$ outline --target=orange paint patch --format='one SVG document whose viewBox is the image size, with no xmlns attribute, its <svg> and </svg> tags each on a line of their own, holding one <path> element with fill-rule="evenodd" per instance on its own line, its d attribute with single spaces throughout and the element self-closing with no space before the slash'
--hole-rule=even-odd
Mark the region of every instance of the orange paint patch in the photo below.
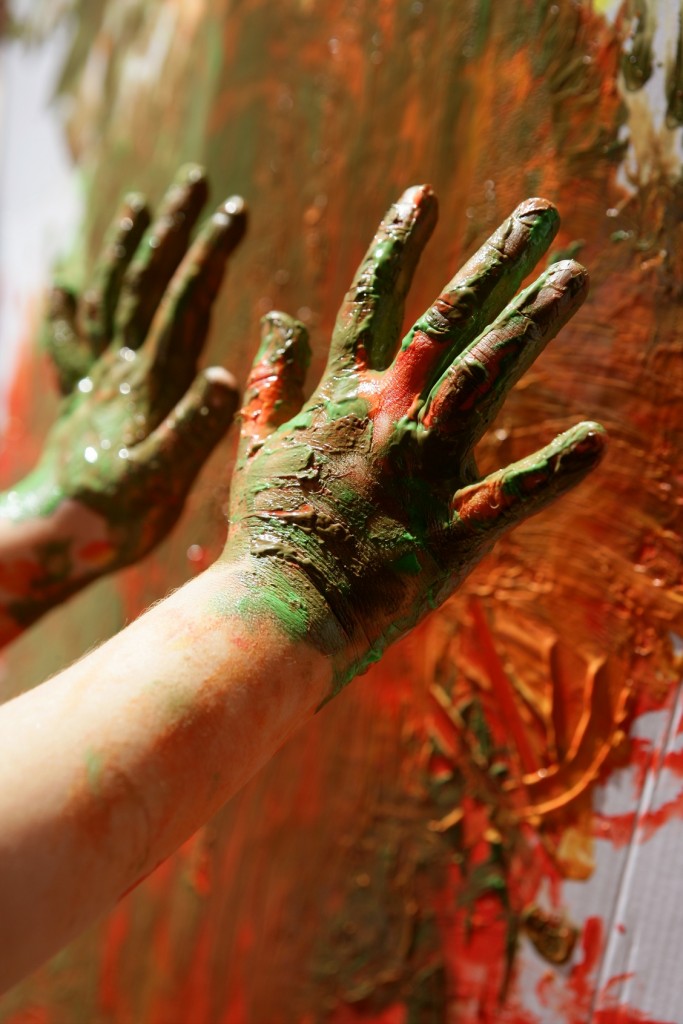
<svg viewBox="0 0 683 1024">
<path fill-rule="evenodd" d="M 106 565 L 110 561 L 115 553 L 115 547 L 110 541 L 93 541 L 76 550 L 76 556 L 94 568 Z"/>
</svg>

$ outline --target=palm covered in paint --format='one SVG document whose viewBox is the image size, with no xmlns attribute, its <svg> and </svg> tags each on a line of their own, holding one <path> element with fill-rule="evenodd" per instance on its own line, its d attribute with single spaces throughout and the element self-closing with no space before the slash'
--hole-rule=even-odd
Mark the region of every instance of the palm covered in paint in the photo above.
<svg viewBox="0 0 683 1024">
<path fill-rule="evenodd" d="M 2 507 L 15 516 L 46 513 L 71 498 L 99 514 L 107 524 L 108 568 L 132 562 L 160 541 L 180 513 L 183 501 L 201 465 L 232 422 L 238 395 L 230 374 L 218 367 L 197 374 L 197 362 L 207 335 L 211 309 L 221 283 L 228 257 L 244 234 L 246 215 L 241 199 L 228 200 L 209 218 L 191 247 L 190 238 L 208 194 L 204 171 L 193 165 L 181 170 L 149 231 L 150 217 L 145 200 L 139 195 L 128 196 L 114 221 L 90 287 L 81 299 L 61 287 L 52 290 L 45 339 L 65 397 L 37 469 L 12 491 Z"/>
<path fill-rule="evenodd" d="M 443 601 L 505 530 L 547 505 L 597 465 L 605 439 L 597 424 L 581 423 L 529 458 L 479 479 L 471 450 L 495 416 L 508 390 L 585 299 L 587 272 L 572 260 L 555 264 L 513 300 L 516 290 L 550 243 L 560 223 L 555 209 L 544 200 L 526 200 L 451 281 L 398 347 L 403 304 L 417 260 L 436 220 L 436 199 L 428 186 L 408 190 L 384 218 L 339 312 L 326 369 L 317 389 L 301 409 L 301 386 L 308 354 L 304 327 L 278 313 L 266 318 L 262 345 L 249 383 L 243 413 L 241 457 L 234 481 L 227 557 L 248 558 L 253 579 L 270 583 L 269 607 L 285 626 L 332 657 L 339 686 L 380 656 L 385 647 Z"/>
</svg>

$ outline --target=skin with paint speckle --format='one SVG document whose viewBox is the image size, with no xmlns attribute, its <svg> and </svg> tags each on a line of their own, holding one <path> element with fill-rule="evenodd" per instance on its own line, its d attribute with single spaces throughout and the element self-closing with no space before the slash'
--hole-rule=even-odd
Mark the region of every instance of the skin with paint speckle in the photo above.
<svg viewBox="0 0 683 1024">
<path fill-rule="evenodd" d="M 6 642 L 54 605 L 102 574 L 138 560 L 162 539 L 178 518 L 185 498 L 201 466 L 231 424 L 237 405 L 237 389 L 232 376 L 219 366 L 197 372 L 197 364 L 208 332 L 212 306 L 219 290 L 230 255 L 243 237 L 246 224 L 246 206 L 239 196 L 225 201 L 205 222 L 192 245 L 190 239 L 209 192 L 203 169 L 193 164 L 180 170 L 152 224 L 146 201 L 139 195 L 128 195 L 114 221 L 88 289 L 80 299 L 62 287 L 52 289 L 44 341 L 55 366 L 64 399 L 36 469 L 0 498 L 0 642 Z"/>
<path fill-rule="evenodd" d="M 472 450 L 497 413 L 507 393 L 549 341 L 580 306 L 587 292 L 587 271 L 571 260 L 554 264 L 518 296 L 514 294 L 553 239 L 560 221 L 553 205 L 541 199 L 526 200 L 465 265 L 399 344 L 403 304 L 419 255 L 436 222 L 437 202 L 430 186 L 408 189 L 383 219 L 338 314 L 325 373 L 310 399 L 302 406 L 301 387 L 308 355 L 304 326 L 278 313 L 265 318 L 263 340 L 249 383 L 242 415 L 241 454 L 233 484 L 229 540 L 224 557 L 247 559 L 254 597 L 244 604 L 244 614 L 273 614 L 289 635 L 304 638 L 333 659 L 336 690 L 380 657 L 384 649 L 449 596 L 504 531 L 542 508 L 579 481 L 599 462 L 604 446 L 604 431 L 595 423 L 581 423 L 556 438 L 533 455 L 479 479 Z"/>
</svg>

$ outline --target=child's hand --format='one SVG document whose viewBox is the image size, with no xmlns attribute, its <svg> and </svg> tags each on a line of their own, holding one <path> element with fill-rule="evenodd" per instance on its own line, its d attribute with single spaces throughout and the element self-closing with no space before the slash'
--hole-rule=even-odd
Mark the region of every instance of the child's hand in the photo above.
<svg viewBox="0 0 683 1024">
<path fill-rule="evenodd" d="M 192 166 L 183 170 L 167 194 L 152 227 L 144 199 L 128 196 L 114 222 L 90 288 L 80 300 L 63 289 L 53 288 L 45 338 L 64 396 L 57 420 L 49 434 L 37 468 L 0 498 L 0 644 L 94 578 L 139 559 L 165 537 L 179 515 L 188 492 L 203 463 L 231 424 L 239 399 L 234 379 L 223 368 L 213 367 L 197 373 L 197 363 L 207 336 L 211 312 L 230 255 L 245 233 L 246 208 L 239 196 L 225 201 L 205 223 L 192 245 L 189 240 L 209 191 L 202 169 Z"/>
<path fill-rule="evenodd" d="M 232 486 L 229 541 L 223 558 L 243 560 L 253 585 L 253 610 L 275 615 L 285 630 L 332 656 L 338 688 L 380 656 L 384 648 L 446 599 L 501 534 L 579 482 L 599 462 L 606 435 L 595 423 L 578 424 L 529 457 L 480 480 L 472 452 L 512 386 L 581 304 L 587 291 L 587 272 L 573 260 L 555 264 L 513 300 L 516 290 L 552 240 L 560 221 L 554 208 L 545 199 L 526 200 L 455 277 L 398 346 L 403 304 L 419 254 L 436 222 L 437 200 L 428 186 L 409 189 L 384 218 L 339 312 L 324 378 L 301 409 L 301 389 L 308 353 L 304 327 L 281 314 L 270 314 L 264 321 L 264 337 L 248 386 L 242 417 L 242 451 Z"/>
</svg>

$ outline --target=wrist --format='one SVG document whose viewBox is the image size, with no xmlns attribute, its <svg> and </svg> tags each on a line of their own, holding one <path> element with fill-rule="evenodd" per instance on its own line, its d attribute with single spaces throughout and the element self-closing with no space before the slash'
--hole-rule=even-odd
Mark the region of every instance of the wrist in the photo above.
<svg viewBox="0 0 683 1024">
<path fill-rule="evenodd" d="M 66 498 L 37 483 L 34 487 L 29 476 L 16 487 L 0 496 L 0 612 L 4 621 L 0 631 L 0 640 L 6 641 L 37 620 L 41 615 L 114 566 L 115 548 L 102 517 L 77 501 Z"/>
<path fill-rule="evenodd" d="M 330 688 L 324 702 L 334 696 L 356 675 L 366 670 L 379 656 L 373 656 L 366 635 L 361 636 L 351 616 L 339 613 L 339 601 L 330 601 L 326 595 L 330 588 L 319 587 L 314 565 L 301 566 L 301 561 L 266 552 L 241 554 L 235 559 L 228 550 L 212 568 L 219 573 L 226 573 L 233 588 L 236 583 L 239 597 L 230 599 L 229 606 L 256 630 L 263 621 L 271 623 L 286 643 L 312 648 L 326 659 L 330 668 Z"/>
<path fill-rule="evenodd" d="M 171 595 L 162 603 L 165 607 L 179 610 L 181 623 L 186 617 L 196 623 L 189 630 L 197 629 L 192 657 L 206 662 L 205 669 L 194 674 L 201 676 L 221 678 L 224 664 L 239 662 L 245 675 L 261 681 L 268 680 L 271 688 L 283 688 L 288 692 L 287 701 L 302 702 L 313 711 L 328 699 L 332 685 L 333 666 L 330 658 L 311 642 L 307 631 L 289 628 L 283 622 L 283 612 L 278 603 L 282 592 L 274 588 L 271 576 L 263 573 L 251 558 L 229 558 L 224 555 L 204 572 Z M 275 703 L 285 698 L 282 694 Z"/>
</svg>

